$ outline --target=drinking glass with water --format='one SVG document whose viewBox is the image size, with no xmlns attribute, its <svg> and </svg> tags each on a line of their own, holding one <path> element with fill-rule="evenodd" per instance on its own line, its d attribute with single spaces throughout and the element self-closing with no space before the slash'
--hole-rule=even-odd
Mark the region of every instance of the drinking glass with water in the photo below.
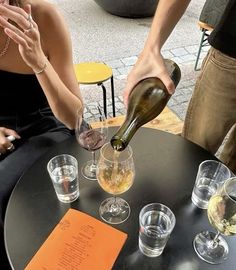
<svg viewBox="0 0 236 270">
<path fill-rule="evenodd" d="M 162 254 L 162 253 L 171 233 L 175 226 L 176 221 L 175 216 L 171 210 L 166 206 L 160 203 L 152 203 L 143 207 L 139 215 L 140 230 L 139 231 L 139 248 L 141 252 L 145 255 L 149 257 L 156 257 Z"/>
<path fill-rule="evenodd" d="M 197 175 L 191 198 L 193 203 L 198 207 L 202 209 L 207 209 L 208 203 L 208 202 L 211 197 L 216 191 L 219 186 L 223 184 L 225 180 L 231 177 L 231 171 L 222 163 L 218 161 L 214 160 L 204 160 L 199 166 Z"/>
<path fill-rule="evenodd" d="M 65 203 L 69 203 L 75 201 L 79 196 L 78 170 L 78 164 L 77 159 L 72 156 L 67 154 L 63 154 L 54 157 L 48 162 L 47 169 L 50 176 L 57 196 L 60 201 Z"/>
</svg>

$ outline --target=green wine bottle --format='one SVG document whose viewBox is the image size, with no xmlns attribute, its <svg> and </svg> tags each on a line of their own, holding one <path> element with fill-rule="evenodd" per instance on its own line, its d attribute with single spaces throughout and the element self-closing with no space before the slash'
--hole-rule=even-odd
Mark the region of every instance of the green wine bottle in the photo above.
<svg viewBox="0 0 236 270">
<path fill-rule="evenodd" d="M 160 114 L 166 105 L 171 95 L 168 92 L 166 88 L 161 80 L 155 77 L 150 77 L 152 78 L 147 78 L 141 81 L 137 84 L 129 95 L 127 112 L 126 117 L 124 122 L 113 137 L 112 137 L 110 142 L 114 150 L 120 151 L 124 150 L 139 127 L 150 121 Z M 169 59 L 165 59 L 165 63 L 170 76 L 176 87 L 179 82 L 181 77 L 181 72 L 179 67 L 176 63 Z"/>
</svg>

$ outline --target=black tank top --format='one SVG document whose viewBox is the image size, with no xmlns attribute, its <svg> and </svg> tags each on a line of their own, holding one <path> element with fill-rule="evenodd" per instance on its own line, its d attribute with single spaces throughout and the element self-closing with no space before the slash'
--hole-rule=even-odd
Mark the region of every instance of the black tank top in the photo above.
<svg viewBox="0 0 236 270">
<path fill-rule="evenodd" d="M 53 116 L 53 114 L 50 109 L 45 95 L 35 75 L 33 74 L 21 74 L 4 71 L 0 70 L 0 80 L 1 84 L 0 89 L 0 126 L 2 126 L 16 129 L 21 126 L 29 124 L 40 118 L 41 112 L 46 109 L 49 114 Z"/>
<path fill-rule="evenodd" d="M 211 46 L 225 54 L 231 57 L 236 58 L 236 0 L 230 0 L 227 5 L 219 23 L 212 32 L 209 37 L 209 42 Z"/>
</svg>

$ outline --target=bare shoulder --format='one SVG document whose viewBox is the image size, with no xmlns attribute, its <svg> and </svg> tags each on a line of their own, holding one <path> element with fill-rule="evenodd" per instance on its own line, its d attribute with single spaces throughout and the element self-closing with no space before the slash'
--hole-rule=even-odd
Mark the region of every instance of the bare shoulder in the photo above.
<svg viewBox="0 0 236 270">
<path fill-rule="evenodd" d="M 61 21 L 64 21 L 63 17 L 59 11 L 57 6 L 49 1 L 45 0 L 22 0 L 22 2 L 23 6 L 27 4 L 31 4 L 32 16 L 34 20 L 35 20 L 39 27 L 40 28 L 44 27 L 46 25 L 47 29 L 56 25 L 60 24 Z"/>
<path fill-rule="evenodd" d="M 70 49 L 70 35 L 68 25 L 67 25 L 63 16 L 57 6 L 46 0 L 23 0 L 24 4 L 31 4 L 31 11 L 33 19 L 37 24 L 39 29 L 41 40 L 42 46 L 44 50 L 47 55 L 55 54 L 56 50 L 60 50 L 60 48 L 66 48 Z M 56 45 L 61 44 L 61 47 Z"/>
</svg>

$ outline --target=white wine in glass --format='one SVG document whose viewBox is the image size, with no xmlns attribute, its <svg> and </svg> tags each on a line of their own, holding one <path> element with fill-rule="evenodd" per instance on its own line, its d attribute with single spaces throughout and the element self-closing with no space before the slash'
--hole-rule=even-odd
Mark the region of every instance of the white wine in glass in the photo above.
<svg viewBox="0 0 236 270">
<path fill-rule="evenodd" d="M 119 152 L 114 150 L 110 144 L 111 143 L 107 143 L 100 149 L 100 155 L 97 166 L 97 176 L 98 182 L 102 189 L 108 193 L 114 195 L 114 196 L 103 201 L 100 206 L 99 211 L 101 218 L 107 222 L 111 224 L 118 224 L 123 222 L 129 217 L 130 213 L 130 207 L 128 203 L 123 199 L 116 196 L 125 192 L 132 186 L 134 179 L 135 172 L 131 146 L 129 146 L 123 151 Z"/>
<path fill-rule="evenodd" d="M 205 261 L 212 264 L 218 264 L 222 262 L 227 259 L 229 248 L 227 243 L 221 234 L 228 236 L 235 235 L 236 233 L 236 177 L 232 177 L 225 181 L 224 183 L 209 200 L 207 212 L 210 223 L 217 231 L 217 233 L 206 231 L 202 232 L 195 237 L 193 244 L 194 244 L 194 248 L 199 257 Z"/>
</svg>

